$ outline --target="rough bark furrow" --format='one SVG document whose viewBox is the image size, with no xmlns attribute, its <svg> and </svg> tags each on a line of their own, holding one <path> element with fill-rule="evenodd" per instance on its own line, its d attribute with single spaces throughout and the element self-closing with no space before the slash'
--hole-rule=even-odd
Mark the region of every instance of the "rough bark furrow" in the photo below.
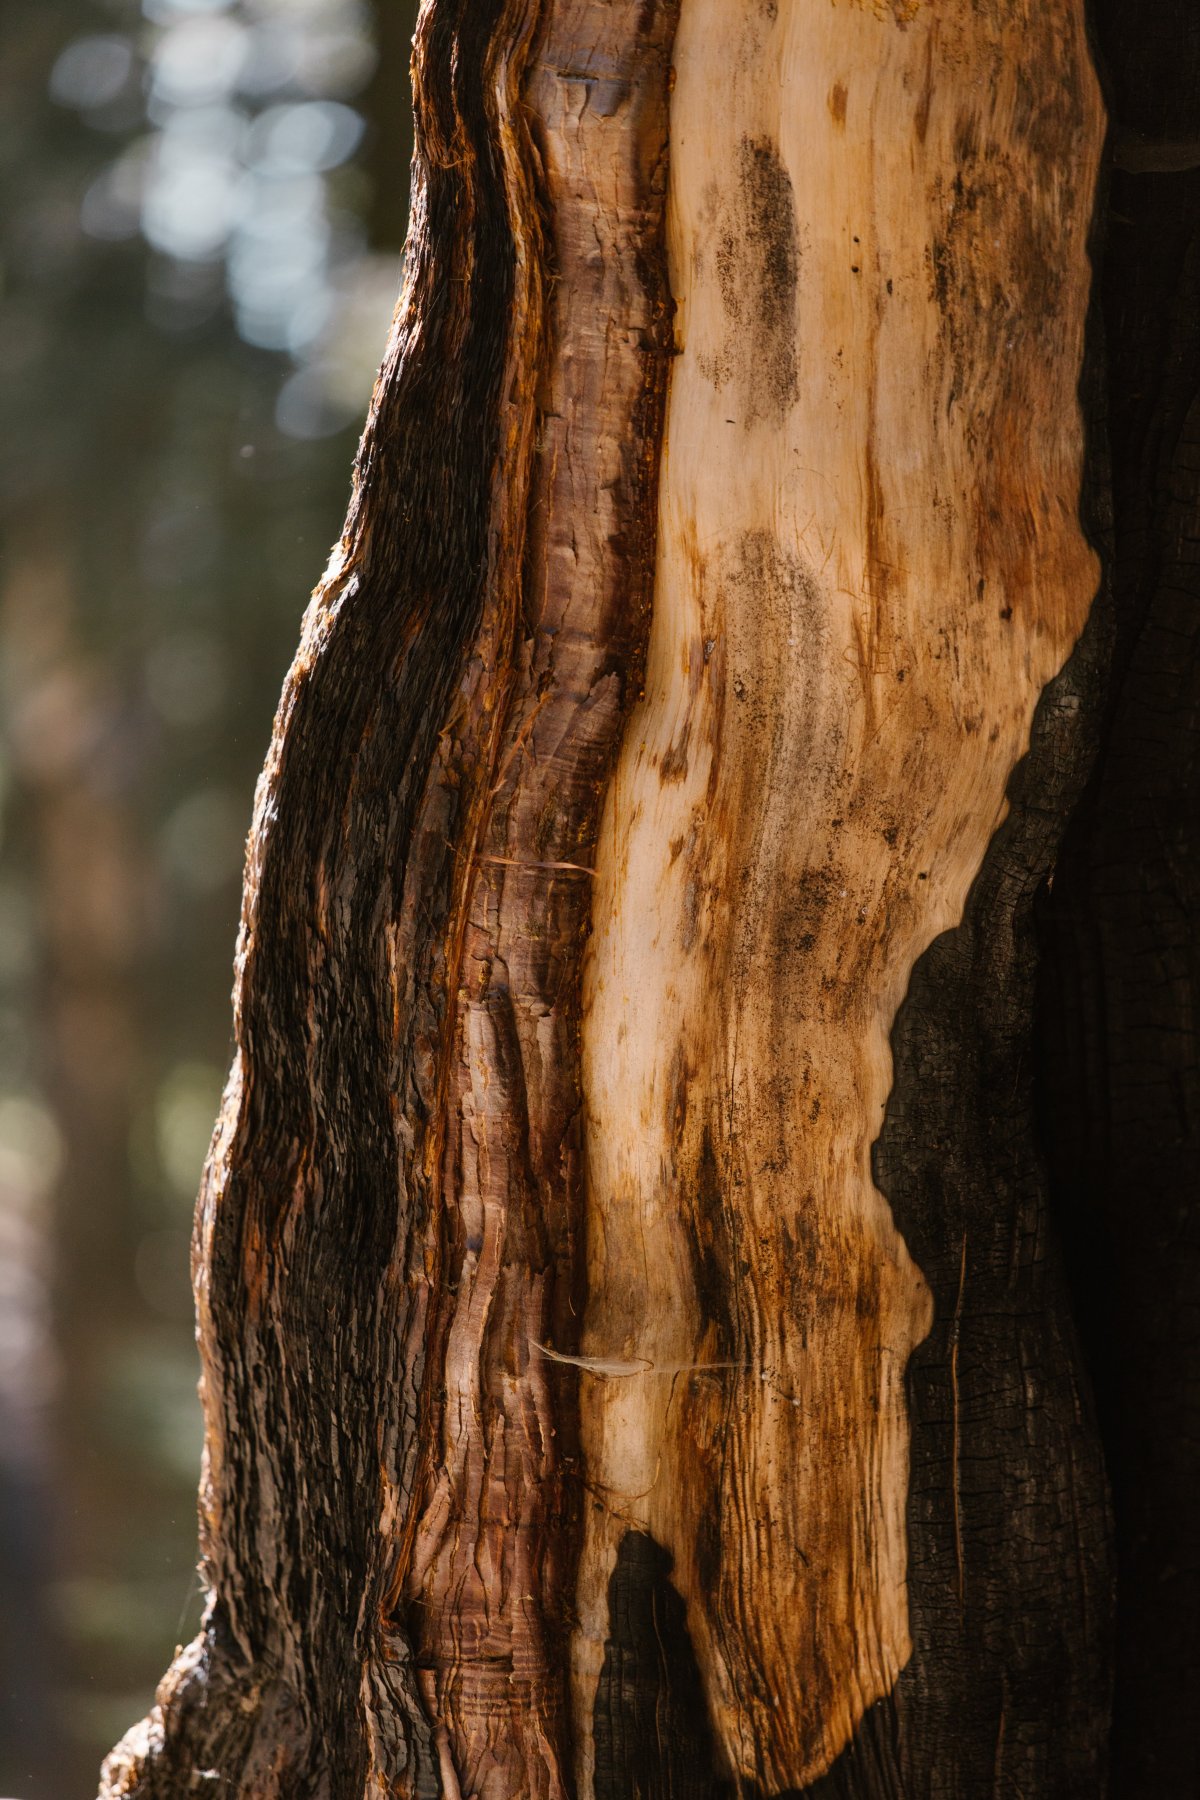
<svg viewBox="0 0 1200 1800">
<path fill-rule="evenodd" d="M 417 149 L 406 291 L 365 434 L 345 537 L 313 602 L 281 705 L 251 838 L 235 1001 L 238 1053 L 201 1198 L 196 1255 L 207 1423 L 203 1534 L 210 1602 L 203 1632 L 165 1678 L 158 1711 L 109 1758 L 106 1794 L 176 1794 L 201 1767 L 241 1794 L 565 1796 L 569 1745 L 565 1645 L 580 1504 L 573 1356 L 582 1308 L 579 987 L 600 796 L 640 671 L 649 606 L 662 409 L 672 343 L 663 241 L 668 71 L 675 7 L 577 1 L 477 6 L 430 0 L 416 36 Z"/>
<path fill-rule="evenodd" d="M 397 1793 L 438 1792 L 439 1748 L 419 1698 L 405 1623 L 386 1614 L 433 1376 L 424 1355 L 440 1292 L 438 1153 L 451 1061 L 447 1048 L 470 848 L 486 808 L 491 724 L 475 660 L 515 609 L 537 331 L 527 240 L 537 230 L 517 87 L 533 21 L 521 0 L 447 0 L 424 8 L 414 50 L 417 143 L 406 287 L 365 433 L 344 538 L 313 601 L 282 700 L 251 831 L 235 996 L 237 1054 L 197 1216 L 196 1267 L 207 1435 L 201 1511 L 208 1607 L 202 1634 L 165 1678 L 157 1711 L 108 1761 L 106 1793 L 187 1793 L 193 1770 L 209 1770 L 227 1792 L 256 1796 L 359 1795 L 370 1777 Z M 450 783 L 442 766 L 447 733 L 463 746 Z"/>
<path fill-rule="evenodd" d="M 652 579 L 658 453 L 671 335 L 663 242 L 668 67 L 675 7 L 565 0 L 549 7 L 524 92 L 542 161 L 553 276 L 521 611 L 489 817 L 472 877 L 456 1034 L 455 1099 L 444 1183 L 452 1250 L 445 1276 L 452 1297 L 444 1355 L 446 1400 L 406 1584 L 435 1716 L 447 1722 L 464 1793 L 555 1800 L 569 1792 L 567 1638 L 581 1500 L 574 1364 L 581 1313 L 583 1208 L 578 1050 L 580 966 L 590 909 L 598 808 L 623 717 L 639 683 Z"/>
</svg>

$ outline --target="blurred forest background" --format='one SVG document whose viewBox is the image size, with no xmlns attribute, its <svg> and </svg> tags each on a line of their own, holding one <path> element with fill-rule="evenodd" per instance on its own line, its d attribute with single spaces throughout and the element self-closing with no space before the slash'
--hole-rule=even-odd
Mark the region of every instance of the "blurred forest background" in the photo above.
<svg viewBox="0 0 1200 1800">
<path fill-rule="evenodd" d="M 192 1206 L 230 1051 L 230 988 L 244 837 L 276 700 L 305 604 L 343 519 L 351 460 L 399 283 L 410 151 L 408 64 L 414 0 L 3 0 L 0 40 L 0 808 L 0 1793 L 22 1800 L 88 1800 L 104 1752 L 147 1708 L 165 1663 L 198 1626 L 195 1497 L 201 1435 L 187 1259 Z"/>
</svg>

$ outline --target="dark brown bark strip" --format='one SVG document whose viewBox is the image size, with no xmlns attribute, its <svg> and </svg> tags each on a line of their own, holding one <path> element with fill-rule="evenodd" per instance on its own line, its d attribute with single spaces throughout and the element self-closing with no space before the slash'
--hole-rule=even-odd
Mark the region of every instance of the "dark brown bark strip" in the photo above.
<svg viewBox="0 0 1200 1800">
<path fill-rule="evenodd" d="M 464 1793 L 555 1800 L 569 1792 L 567 1640 L 582 1489 L 576 1430 L 576 1369 L 556 1359 L 578 1350 L 583 1212 L 579 1065 L 579 972 L 591 902 L 591 872 L 600 801 L 623 717 L 639 681 L 651 595 L 659 448 L 672 327 L 663 247 L 668 59 L 676 6 L 563 0 L 550 7 L 524 92 L 543 164 L 552 274 L 536 468 L 530 498 L 523 609 L 511 651 L 511 685 L 483 850 L 473 874 L 457 1021 L 452 1119 L 443 1176 L 451 1245 L 439 1451 L 430 1471 L 406 1585 L 434 1715 L 446 1722 Z"/>
<path fill-rule="evenodd" d="M 517 90 L 533 19 L 523 0 L 431 0 L 420 17 L 414 61 L 417 136 L 406 292 L 367 424 L 344 539 L 313 602 L 281 703 L 251 832 L 235 1001 L 237 1056 L 197 1215 L 196 1269 L 208 1442 L 201 1501 L 204 1571 L 211 1597 L 202 1635 L 165 1678 L 158 1711 L 108 1762 L 106 1793 L 180 1795 L 205 1770 L 229 1793 L 288 1796 L 359 1795 L 370 1778 L 397 1794 L 437 1792 L 439 1752 L 417 1691 L 404 1622 L 380 1617 L 395 1578 L 396 1532 L 415 1488 L 418 1434 L 429 1409 L 425 1345 L 441 1277 L 437 1181 L 469 856 L 487 803 L 493 738 L 471 653 L 495 683 L 497 620 L 515 617 L 537 345 L 536 218 Z M 463 745 L 449 786 L 437 762 L 449 732 Z"/>
<path fill-rule="evenodd" d="M 407 289 L 363 442 L 345 538 L 310 609 L 262 780 L 251 839 L 235 1000 L 238 1052 L 201 1199 L 195 1258 L 208 1430 L 201 1519 L 210 1603 L 201 1638 L 176 1660 L 155 1713 L 108 1761 L 105 1794 L 183 1794 L 198 1773 L 244 1795 L 565 1796 L 570 1752 L 565 1647 L 581 1493 L 574 1417 L 582 1213 L 578 1054 L 579 984 L 599 802 L 626 706 L 637 688 L 651 593 L 659 442 L 672 336 L 663 247 L 668 57 L 676 7 L 579 0 L 483 5 L 427 0 L 416 39 L 417 147 Z"/>
</svg>

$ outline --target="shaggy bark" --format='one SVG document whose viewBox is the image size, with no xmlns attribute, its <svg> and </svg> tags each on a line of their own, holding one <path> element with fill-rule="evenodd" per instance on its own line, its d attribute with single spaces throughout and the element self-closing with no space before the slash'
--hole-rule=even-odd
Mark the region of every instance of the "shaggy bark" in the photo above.
<svg viewBox="0 0 1200 1800">
<path fill-rule="evenodd" d="M 418 135 L 406 287 L 363 441 L 346 534 L 311 605 L 279 711 L 251 831 L 235 999 L 237 1052 L 199 1203 L 195 1258 L 207 1433 L 201 1504 L 203 1569 L 211 1597 L 203 1631 L 166 1676 L 156 1712 L 108 1760 L 107 1793 L 188 1792 L 194 1775 L 246 1795 L 467 1792 L 557 1796 L 567 1791 L 565 1626 L 580 1505 L 572 1363 L 580 1306 L 579 972 L 600 793 L 639 668 L 649 607 L 658 451 L 671 333 L 662 244 L 670 6 L 448 0 L 423 10 L 413 60 Z"/>
<path fill-rule="evenodd" d="M 1109 616 L 1078 514 L 1111 546 L 1097 315 L 1084 385 L 1092 431 L 1087 463 L 1078 399 L 1103 114 L 1078 0 L 832 6 L 817 0 L 425 0 L 414 56 L 417 138 L 406 288 L 364 437 L 346 532 L 308 613 L 257 798 L 238 957 L 235 1061 L 200 1200 L 195 1258 L 208 1444 L 201 1497 L 206 1623 L 106 1768 L 104 1796 L 443 1796 L 445 1800 L 699 1800 L 806 1793 L 816 1800 L 1097 1796 L 1106 1783 L 1113 1600 L 1107 1479 L 1075 1316 L 1094 1103 L 1079 1087 L 1099 1056 L 1126 1070 L 1135 1046 L 1095 1025 L 1093 846 L 1129 816 L 1084 785 L 1101 735 L 1122 756 Z M 1133 1389 L 1097 1357 L 1122 1552 L 1136 1578 L 1145 1531 L 1122 1491 Z M 1143 341 L 1176 327 L 1118 260 L 1106 297 L 1110 337 L 1140 294 L 1144 320 L 1114 352 L 1114 393 L 1134 406 Z M 1120 589 L 1146 574 L 1140 537 L 1121 576 L 1122 513 L 1141 504 L 1134 424 L 1120 416 L 1116 667 L 1137 670 Z M 1147 1318 L 1161 1244 L 1132 1274 L 1125 1341 L 1152 1383 L 1164 1352 Z M 1160 533 L 1186 547 L 1186 458 L 1152 483 Z M 1152 1717 L 1128 1668 L 1116 1714 L 1130 1743 Z M 1055 1017 L 1086 1019 L 1084 1059 L 1054 1037 Z M 1186 1024 L 1182 973 L 1159 1042 Z M 1073 955 L 1083 1000 L 1054 1002 Z M 1189 295 L 1191 235 L 1171 265 Z M 1171 1641 L 1194 1669 L 1182 1609 Z M 1180 768 L 1195 724 L 1180 704 Z"/>
</svg>

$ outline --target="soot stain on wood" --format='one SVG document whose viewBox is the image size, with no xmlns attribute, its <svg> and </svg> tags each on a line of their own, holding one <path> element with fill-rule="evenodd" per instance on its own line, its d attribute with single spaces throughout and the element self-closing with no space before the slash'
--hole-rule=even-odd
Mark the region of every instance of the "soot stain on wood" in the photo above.
<svg viewBox="0 0 1200 1800">
<path fill-rule="evenodd" d="M 1076 83 L 1047 84 L 1034 93 L 1027 79 L 1019 83 L 1013 140 L 1006 147 L 982 136 L 977 115 L 965 110 L 954 124 L 954 173 L 936 178 L 930 196 L 942 219 L 927 252 L 931 291 L 944 320 L 952 401 L 973 403 L 975 386 L 986 386 L 1017 335 L 1028 332 L 1051 338 L 1058 327 L 1060 307 L 1058 220 L 1070 206 L 1075 162 L 1062 146 L 1076 142 L 1083 123 L 1082 98 Z M 1022 170 L 1039 161 L 1056 160 L 1069 193 L 1022 180 Z M 997 244 L 1009 247 L 999 264 L 992 251 Z M 1062 44 L 1063 65 L 1070 65 L 1070 46 Z"/>
<path fill-rule="evenodd" d="M 737 1342 L 728 1277 L 733 1258 L 733 1244 L 724 1185 L 709 1127 L 704 1126 L 691 1197 L 692 1227 L 687 1239 L 692 1261 L 693 1280 L 704 1320 L 715 1328 L 715 1340 L 711 1360 L 724 1360 L 733 1356 Z"/>
<path fill-rule="evenodd" d="M 701 360 L 701 368 L 719 389 L 735 380 L 744 387 L 741 424 L 745 427 L 760 419 L 778 423 L 798 397 L 798 363 L 795 323 L 801 256 L 792 182 L 776 143 L 771 138 L 746 136 L 741 140 L 736 192 L 724 206 L 716 262 L 719 289 L 730 330 L 730 341 L 722 354 Z M 755 357 L 747 358 L 742 339 L 753 338 Z"/>
</svg>

